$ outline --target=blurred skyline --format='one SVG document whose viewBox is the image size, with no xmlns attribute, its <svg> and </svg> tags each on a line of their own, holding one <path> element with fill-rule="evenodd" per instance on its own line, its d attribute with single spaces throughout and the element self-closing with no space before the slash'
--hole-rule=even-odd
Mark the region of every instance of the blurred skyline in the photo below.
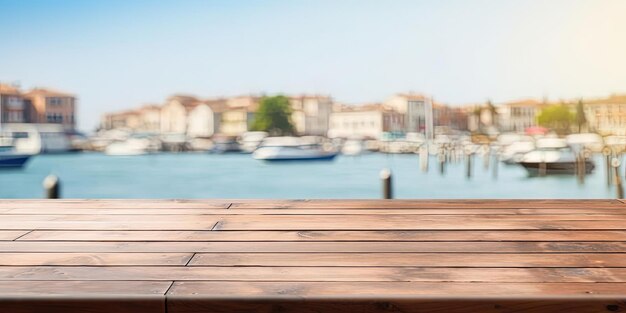
<svg viewBox="0 0 626 313">
<path fill-rule="evenodd" d="M 487 1 L 237 1 L 64 1 L 0 0 L 3 16 L 0 20 L 0 82 L 19 81 L 25 89 L 36 86 L 53 88 L 74 93 L 79 97 L 79 128 L 93 130 L 103 112 L 135 107 L 143 103 L 160 103 L 171 93 L 189 93 L 204 97 L 267 92 L 331 94 L 340 102 L 355 103 L 381 101 L 396 92 L 407 91 L 424 92 L 452 105 L 481 102 L 489 98 L 497 102 L 529 97 L 563 98 L 604 96 L 613 92 L 626 92 L 626 43 L 623 39 L 626 28 L 626 1 L 615 0 Z"/>
</svg>

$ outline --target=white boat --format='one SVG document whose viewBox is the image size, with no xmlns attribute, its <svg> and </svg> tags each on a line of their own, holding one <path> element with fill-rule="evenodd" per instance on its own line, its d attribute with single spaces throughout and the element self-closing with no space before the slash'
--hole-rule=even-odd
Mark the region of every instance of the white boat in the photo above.
<svg viewBox="0 0 626 313">
<path fill-rule="evenodd" d="M 146 138 L 129 138 L 128 140 L 115 142 L 106 147 L 105 154 L 113 156 L 128 156 L 143 155 L 149 153 L 151 150 L 151 141 Z"/>
<path fill-rule="evenodd" d="M 369 152 L 366 147 L 366 145 L 364 141 L 359 139 L 347 139 L 343 144 L 341 148 L 341 152 L 343 155 L 354 156 Z"/>
<path fill-rule="evenodd" d="M 302 161 L 325 160 L 332 160 L 337 156 L 338 152 L 331 149 L 326 149 L 320 144 L 316 142 L 307 142 L 295 137 L 268 137 L 263 142 L 260 147 L 256 149 L 252 155 L 254 159 L 268 161 Z"/>
<path fill-rule="evenodd" d="M 269 136 L 267 132 L 259 131 L 253 131 L 249 132 L 246 132 L 241 135 L 239 142 L 241 151 L 245 153 L 251 153 L 258 148 L 264 139 Z"/>
<path fill-rule="evenodd" d="M 580 134 L 571 134 L 566 137 L 567 144 L 573 147 L 588 149 L 594 152 L 601 152 L 604 146 L 604 142 L 603 138 L 599 135 L 594 133 L 582 133 Z"/>
<path fill-rule="evenodd" d="M 499 159 L 503 162 L 509 164 L 514 164 L 520 162 L 525 154 L 530 152 L 535 149 L 535 144 L 534 140 L 530 137 L 524 136 L 526 137 L 520 137 L 520 141 L 514 142 L 502 147 L 499 155 Z"/>
<path fill-rule="evenodd" d="M 57 153 L 63 153 L 72 151 L 72 145 L 69 137 L 63 126 L 59 124 L 42 124 L 20 123 L 8 123 L 2 124 L 1 133 L 2 137 L 12 138 L 14 147 L 15 153 L 22 154 Z"/>
<path fill-rule="evenodd" d="M 537 140 L 535 144 L 536 150 L 530 152 L 525 154 L 519 164 L 525 168 L 531 175 L 542 174 L 575 174 L 577 165 L 576 155 L 568 145 L 566 140 L 558 138 L 543 138 Z M 585 159 L 585 173 L 588 174 L 594 170 L 595 164 L 589 159 Z"/>
</svg>

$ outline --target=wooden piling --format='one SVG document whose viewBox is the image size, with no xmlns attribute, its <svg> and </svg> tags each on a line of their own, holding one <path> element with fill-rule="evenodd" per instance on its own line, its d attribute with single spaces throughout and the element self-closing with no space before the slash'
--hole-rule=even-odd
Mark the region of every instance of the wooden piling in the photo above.
<svg viewBox="0 0 626 313">
<path fill-rule="evenodd" d="M 48 199 L 59 199 L 60 197 L 60 183 L 61 185 L 59 178 L 55 175 L 49 175 L 44 179 L 43 184 L 44 189 L 45 193 L 45 197 Z"/>
<path fill-rule="evenodd" d="M 382 189 L 383 199 L 391 199 L 393 198 L 392 189 L 392 175 L 390 170 L 388 169 L 384 169 L 380 171 L 380 176 L 382 183 Z"/>
<path fill-rule="evenodd" d="M 419 148 L 420 167 L 423 173 L 424 172 L 428 172 L 428 164 L 429 158 L 428 147 L 425 145 Z"/>
<path fill-rule="evenodd" d="M 616 157 L 612 159 L 611 164 L 613 172 L 614 179 L 614 183 L 616 188 L 616 196 L 619 200 L 624 198 L 624 191 L 623 189 L 621 177 L 619 173 L 620 161 L 617 157 Z"/>
</svg>

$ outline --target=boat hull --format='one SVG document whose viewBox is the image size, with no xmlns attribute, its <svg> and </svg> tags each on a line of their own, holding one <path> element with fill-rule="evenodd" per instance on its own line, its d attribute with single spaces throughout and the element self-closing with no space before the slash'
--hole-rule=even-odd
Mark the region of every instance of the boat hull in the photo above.
<svg viewBox="0 0 626 313">
<path fill-rule="evenodd" d="M 0 169 L 21 168 L 26 164 L 29 159 L 30 159 L 31 155 L 0 155 Z"/>
<path fill-rule="evenodd" d="M 576 162 L 550 162 L 545 164 L 546 174 L 576 174 Z M 518 162 L 522 166 L 527 170 L 530 175 L 540 175 L 541 163 L 537 162 Z M 585 163 L 585 174 L 590 174 L 595 168 L 595 164 L 591 161 L 587 160 Z"/>
<path fill-rule="evenodd" d="M 274 162 L 297 161 L 330 161 L 334 159 L 337 155 L 337 153 L 332 154 L 313 156 L 290 156 L 280 157 L 281 156 L 274 157 L 269 157 L 261 159 L 257 158 L 264 161 Z"/>
</svg>

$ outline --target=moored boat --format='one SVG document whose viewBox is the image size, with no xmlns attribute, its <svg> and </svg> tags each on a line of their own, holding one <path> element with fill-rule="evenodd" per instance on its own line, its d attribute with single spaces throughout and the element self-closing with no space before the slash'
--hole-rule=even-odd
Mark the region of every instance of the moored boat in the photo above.
<svg viewBox="0 0 626 313">
<path fill-rule="evenodd" d="M 325 149 L 321 144 L 314 142 L 302 142 L 299 138 L 293 137 L 274 137 L 272 138 L 266 138 L 259 148 L 254 151 L 253 158 L 266 161 L 299 161 L 332 160 L 337 156 L 338 152 L 331 149 Z"/>
<path fill-rule="evenodd" d="M 576 174 L 580 168 L 578 167 L 579 163 L 575 153 L 567 144 L 566 140 L 555 138 L 545 138 L 536 140 L 536 145 L 537 149 L 525 154 L 519 164 L 525 168 L 530 175 L 557 174 Z M 584 170 L 585 174 L 590 174 L 595 168 L 595 164 L 591 159 L 584 158 Z"/>
<path fill-rule="evenodd" d="M 0 145 L 0 169 L 7 169 L 12 168 L 10 169 L 20 168 L 25 165 L 32 155 L 28 154 L 18 154 L 13 151 L 13 146 L 9 145 Z M 0 144 L 2 144 L 1 140 Z"/>
</svg>

